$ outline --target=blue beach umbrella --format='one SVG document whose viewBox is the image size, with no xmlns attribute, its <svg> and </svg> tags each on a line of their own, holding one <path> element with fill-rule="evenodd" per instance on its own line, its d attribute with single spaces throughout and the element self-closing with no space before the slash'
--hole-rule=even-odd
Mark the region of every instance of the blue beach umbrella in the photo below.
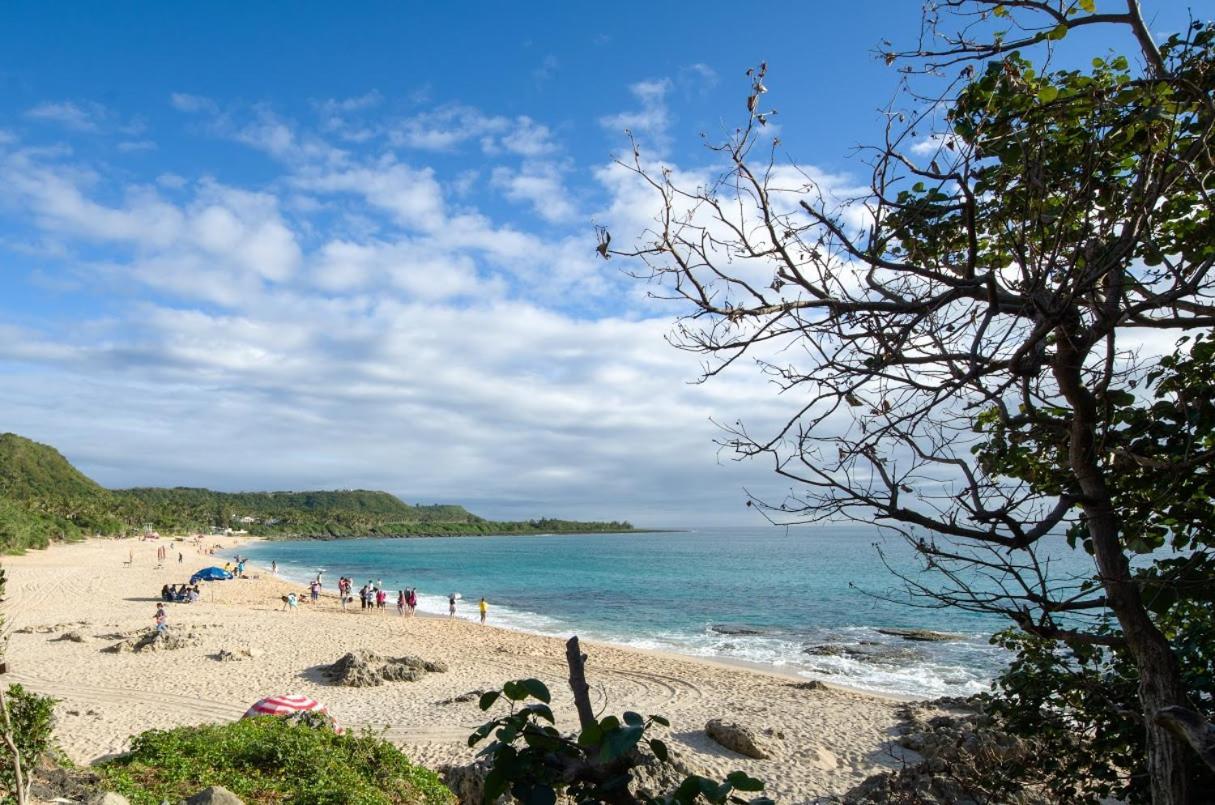
<svg viewBox="0 0 1215 805">
<path fill-rule="evenodd" d="M 212 566 L 199 571 L 190 577 L 190 583 L 194 584 L 201 580 L 210 581 L 226 580 L 234 578 L 231 573 L 219 567 Z"/>
</svg>

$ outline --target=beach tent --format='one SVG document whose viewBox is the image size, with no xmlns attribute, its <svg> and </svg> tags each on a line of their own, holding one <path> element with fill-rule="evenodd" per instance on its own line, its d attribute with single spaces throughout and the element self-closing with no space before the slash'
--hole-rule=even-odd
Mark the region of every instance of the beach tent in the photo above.
<svg viewBox="0 0 1215 805">
<path fill-rule="evenodd" d="M 306 696 L 295 694 L 286 694 L 263 698 L 252 705 L 241 718 L 249 718 L 268 715 L 291 719 L 310 718 L 309 714 L 314 714 L 323 718 L 324 722 L 331 726 L 334 731 L 340 734 L 344 731 L 331 716 L 326 706 Z M 310 726 L 317 726 L 315 722 Z"/>
<path fill-rule="evenodd" d="M 250 707 L 243 717 L 247 718 L 262 715 L 286 716 L 299 712 L 313 712 L 328 713 L 327 707 L 313 699 L 306 696 L 294 694 L 285 694 L 261 699 Z"/>
<path fill-rule="evenodd" d="M 233 574 L 221 568 L 212 566 L 201 570 L 190 577 L 190 584 L 196 584 L 199 580 L 212 581 L 233 579 Z"/>
</svg>

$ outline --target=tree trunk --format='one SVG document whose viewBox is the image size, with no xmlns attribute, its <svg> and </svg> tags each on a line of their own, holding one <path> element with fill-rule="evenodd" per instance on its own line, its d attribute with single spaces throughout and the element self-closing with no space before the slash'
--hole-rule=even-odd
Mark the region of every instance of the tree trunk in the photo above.
<svg viewBox="0 0 1215 805">
<path fill-rule="evenodd" d="M 1120 526 L 1098 457 L 1095 436 L 1098 414 L 1095 398 L 1081 380 L 1082 353 L 1074 347 L 1078 334 L 1061 329 L 1054 373 L 1060 389 L 1074 410 L 1069 442 L 1069 465 L 1082 493 L 1082 506 L 1093 547 L 1094 557 L 1109 607 L 1117 619 L 1139 674 L 1139 697 L 1146 734 L 1147 766 L 1150 777 L 1151 798 L 1154 805 L 1187 805 L 1187 771 L 1190 760 L 1189 748 L 1165 727 L 1155 722 L 1155 714 L 1163 708 L 1187 704 L 1179 666 L 1168 641 L 1152 622 L 1144 606 L 1120 540 Z"/>
</svg>

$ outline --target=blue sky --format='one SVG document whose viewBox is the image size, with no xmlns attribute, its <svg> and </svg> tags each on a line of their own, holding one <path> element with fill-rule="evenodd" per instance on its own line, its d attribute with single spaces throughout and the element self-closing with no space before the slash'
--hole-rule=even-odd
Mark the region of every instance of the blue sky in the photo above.
<svg viewBox="0 0 1215 805">
<path fill-rule="evenodd" d="M 864 175 L 853 148 L 875 139 L 897 76 L 873 57 L 882 37 L 910 45 L 918 29 L 918 2 L 689 4 L 315 3 L 6 3 L 0 13 L 0 426 L 53 444 L 105 485 L 204 485 L 224 489 L 383 487 L 411 501 L 455 501 L 489 516 L 623 517 L 655 525 L 751 522 L 741 489 L 780 493 L 765 464 L 738 465 L 717 454 L 713 420 L 776 423 L 793 405 L 747 373 L 696 386 L 697 361 L 663 342 L 676 310 L 647 299 L 644 285 L 594 257 L 592 223 L 604 223 L 624 240 L 642 232 L 653 202 L 610 163 L 631 128 L 648 158 L 671 164 L 691 180 L 711 175 L 714 164 L 699 135 L 716 140 L 743 120 L 747 68 L 766 58 L 777 132 L 789 154 L 821 182 L 846 191 Z M 1179 25 L 1184 8 L 1152 3 L 1154 27 Z"/>
</svg>

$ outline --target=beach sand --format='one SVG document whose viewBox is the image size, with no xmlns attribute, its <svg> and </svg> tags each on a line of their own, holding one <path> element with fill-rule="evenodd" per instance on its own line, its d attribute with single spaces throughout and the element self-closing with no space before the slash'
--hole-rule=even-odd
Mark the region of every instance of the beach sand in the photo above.
<svg viewBox="0 0 1215 805">
<path fill-rule="evenodd" d="M 577 722 L 567 682 L 563 640 L 435 617 L 399 618 L 392 603 L 382 612 L 341 611 L 334 596 L 311 605 L 302 586 L 273 578 L 265 568 L 251 568 L 254 578 L 207 584 L 199 604 L 168 604 L 170 628 L 176 633 L 197 632 L 201 644 L 173 651 L 102 653 L 117 640 L 109 635 L 150 627 L 162 584 L 184 582 L 193 571 L 215 562 L 182 542 L 96 539 L 2 559 L 8 574 L 8 596 L 3 608 L 9 621 L 8 674 L 0 678 L 57 698 L 57 739 L 73 761 L 86 762 L 125 750 L 131 736 L 148 729 L 238 719 L 258 697 L 282 693 L 303 693 L 324 702 L 344 727 L 371 727 L 426 766 L 471 760 L 475 751 L 466 746 L 467 735 L 486 718 L 474 702 L 440 703 L 471 691 L 495 689 L 507 680 L 535 676 L 552 690 L 558 725 L 572 730 Z M 665 715 L 673 724 L 659 736 L 701 773 L 722 775 L 739 769 L 768 782 L 767 794 L 782 803 L 810 802 L 848 789 L 872 773 L 900 765 L 890 741 L 897 721 L 895 700 L 840 689 L 798 690 L 790 677 L 677 656 L 583 642 L 593 699 L 603 715 L 628 710 Z M 317 669 L 358 648 L 390 656 L 411 654 L 448 663 L 450 672 L 429 674 L 420 680 L 363 688 L 329 686 Z M 752 760 L 722 749 L 704 735 L 709 718 L 722 718 L 779 734 L 768 738 L 774 752 L 769 760 Z M 221 650 L 255 649 L 256 657 L 222 663 L 213 657 Z M 302 594 L 298 613 L 283 612 L 280 597 L 291 590 Z M 156 568 L 157 546 L 168 546 L 170 560 Z M 207 538 L 207 545 L 235 546 L 233 538 Z M 335 567 L 324 579 L 331 593 L 341 569 Z M 69 629 L 78 630 L 85 642 L 59 639 Z"/>
</svg>

